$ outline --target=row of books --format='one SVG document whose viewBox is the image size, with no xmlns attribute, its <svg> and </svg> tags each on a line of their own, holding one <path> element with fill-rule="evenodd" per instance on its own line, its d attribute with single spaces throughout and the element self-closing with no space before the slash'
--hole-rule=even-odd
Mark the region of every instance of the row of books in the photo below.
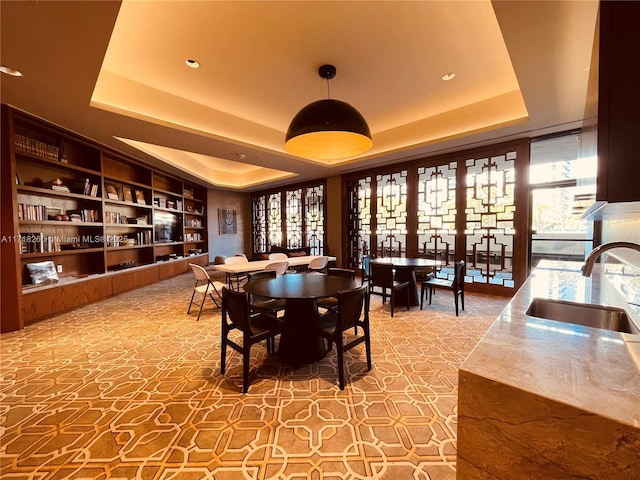
<svg viewBox="0 0 640 480">
<path fill-rule="evenodd" d="M 60 208 L 48 207 L 44 205 L 38 205 L 19 203 L 17 204 L 18 212 L 18 219 L 23 220 L 42 221 L 49 220 L 79 222 L 100 222 L 99 210 L 89 209 L 69 210 L 65 212 Z"/>
<path fill-rule="evenodd" d="M 185 218 L 185 225 L 186 227 L 197 228 L 201 228 L 202 226 L 202 220 L 200 219 L 187 218 L 186 220 Z"/>
<path fill-rule="evenodd" d="M 53 145 L 49 145 L 45 143 L 19 134 L 15 134 L 15 147 L 17 151 L 34 155 L 44 158 L 57 161 L 59 160 L 59 147 Z"/>
<path fill-rule="evenodd" d="M 57 252 L 61 251 L 61 246 L 57 236 L 46 236 L 41 233 L 39 234 L 28 234 L 20 236 L 20 250 L 22 254 L 33 253 L 42 253 Z"/>
<path fill-rule="evenodd" d="M 182 210 L 182 200 L 167 200 L 161 197 L 154 197 L 154 205 L 160 208 L 165 208 L 169 209 Z"/>
<path fill-rule="evenodd" d="M 202 234 L 198 233 L 185 233 L 185 241 L 188 242 L 202 241 L 204 239 L 203 238 Z"/>
<path fill-rule="evenodd" d="M 135 217 L 129 217 L 119 212 L 106 211 L 104 217 L 106 223 L 113 224 L 121 224 L 144 225 L 148 225 L 148 216 L 144 215 Z"/>
</svg>

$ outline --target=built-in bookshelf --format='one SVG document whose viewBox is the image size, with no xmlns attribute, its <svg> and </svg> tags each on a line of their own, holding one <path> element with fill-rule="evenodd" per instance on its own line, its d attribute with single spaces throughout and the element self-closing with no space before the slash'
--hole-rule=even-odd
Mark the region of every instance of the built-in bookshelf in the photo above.
<svg viewBox="0 0 640 480">
<path fill-rule="evenodd" d="M 207 264 L 206 188 L 192 184 L 176 176 L 164 173 L 133 158 L 14 108 L 2 104 L 2 188 L 12 193 L 13 214 L 2 212 L 3 251 L 2 282 L 19 280 L 14 310 L 19 319 L 7 327 L 3 318 L 3 332 L 22 328 L 24 323 L 42 317 L 43 308 L 31 306 L 29 298 L 38 290 L 47 291 L 53 298 L 63 286 L 93 279 L 112 276 L 112 292 L 117 293 L 165 276 L 186 271 L 188 261 Z M 31 272 L 39 265 L 53 268 L 56 279 L 46 285 L 34 285 Z M 47 316 L 89 301 L 95 296 L 85 291 L 78 299 L 59 306 L 53 300 Z M 184 260 L 184 267 L 161 269 L 162 273 L 147 275 L 145 268 L 151 273 L 160 262 Z M 5 266 L 5 251 L 16 261 Z M 124 283 L 124 271 L 132 271 Z M 101 279 L 99 289 L 105 288 Z"/>
</svg>

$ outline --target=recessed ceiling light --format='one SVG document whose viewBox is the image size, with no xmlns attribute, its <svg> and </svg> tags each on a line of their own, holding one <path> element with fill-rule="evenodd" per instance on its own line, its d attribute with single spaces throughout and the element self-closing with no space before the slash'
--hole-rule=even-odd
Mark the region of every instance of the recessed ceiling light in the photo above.
<svg viewBox="0 0 640 480">
<path fill-rule="evenodd" d="M 196 69 L 200 67 L 200 63 L 197 60 L 193 59 L 187 59 L 185 62 L 187 66 Z"/>
<path fill-rule="evenodd" d="M 455 73 L 453 73 L 449 72 L 451 73 L 447 73 L 442 76 L 442 80 L 444 81 L 448 81 L 453 79 L 454 77 L 455 79 Z"/>
<path fill-rule="evenodd" d="M 19 71 L 14 69 L 7 66 L 0 66 L 0 72 L 9 75 L 17 77 L 20 77 L 24 75 Z"/>
</svg>

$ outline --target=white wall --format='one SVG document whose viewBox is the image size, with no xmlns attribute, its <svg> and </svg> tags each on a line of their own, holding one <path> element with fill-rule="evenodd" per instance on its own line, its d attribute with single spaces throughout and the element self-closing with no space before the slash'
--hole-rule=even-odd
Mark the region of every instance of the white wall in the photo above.
<svg viewBox="0 0 640 480">
<path fill-rule="evenodd" d="M 212 262 L 216 256 L 223 256 L 228 257 L 241 253 L 245 253 L 250 256 L 251 222 L 250 194 L 234 192 L 214 190 L 209 190 L 207 210 L 208 214 L 208 243 L 209 261 Z M 233 235 L 220 235 L 219 230 L 219 221 L 218 219 L 219 209 L 231 209 L 236 210 L 237 230 L 237 234 Z"/>
</svg>

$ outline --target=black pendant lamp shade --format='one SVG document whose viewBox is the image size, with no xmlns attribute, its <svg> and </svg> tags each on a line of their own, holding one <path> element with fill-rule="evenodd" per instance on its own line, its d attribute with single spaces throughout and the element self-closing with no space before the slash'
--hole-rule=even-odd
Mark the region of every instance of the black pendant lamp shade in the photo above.
<svg viewBox="0 0 640 480">
<path fill-rule="evenodd" d="M 305 158 L 317 160 L 333 160 L 349 158 L 365 152 L 371 148 L 372 144 L 370 131 L 365 119 L 356 109 L 346 102 L 332 99 L 326 99 L 314 102 L 303 108 L 292 120 L 287 132 L 285 142 L 285 150 L 291 154 Z M 336 68 L 330 65 L 323 65 L 319 70 L 319 75 L 328 80 L 335 76 Z"/>
</svg>

